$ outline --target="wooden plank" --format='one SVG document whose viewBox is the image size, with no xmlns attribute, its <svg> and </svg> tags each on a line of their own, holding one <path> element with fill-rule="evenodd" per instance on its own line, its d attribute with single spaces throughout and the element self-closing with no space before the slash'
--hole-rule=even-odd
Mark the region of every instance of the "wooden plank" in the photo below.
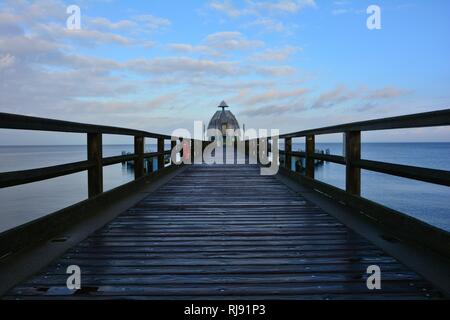
<svg viewBox="0 0 450 320">
<path fill-rule="evenodd" d="M 446 257 L 450 257 L 450 233 L 413 217 L 369 200 L 358 196 L 352 195 L 338 188 L 317 180 L 313 180 L 294 172 L 289 172 L 280 167 L 280 173 L 288 176 L 307 187 L 318 190 L 333 199 L 344 203 L 350 207 L 358 210 L 363 214 L 376 221 L 388 229 L 399 238 L 414 242 L 418 245 L 426 247 Z"/>
<path fill-rule="evenodd" d="M 237 298 L 254 299 L 258 298 L 271 299 L 291 298 L 302 299 L 356 298 L 373 299 L 388 297 L 400 299 L 420 299 L 439 298 L 439 292 L 419 276 L 323 211 L 283 185 L 276 178 L 260 176 L 258 166 L 199 166 L 190 167 L 166 185 L 67 252 L 40 274 L 14 288 L 7 297 L 18 299 L 113 299 L 120 298 L 143 299 L 232 299 Z M 82 282 L 86 287 L 84 291 L 72 292 L 65 287 L 67 265 L 79 265 L 82 270 Z M 378 264 L 384 273 L 383 290 L 373 293 L 366 288 L 367 266 Z"/>
</svg>

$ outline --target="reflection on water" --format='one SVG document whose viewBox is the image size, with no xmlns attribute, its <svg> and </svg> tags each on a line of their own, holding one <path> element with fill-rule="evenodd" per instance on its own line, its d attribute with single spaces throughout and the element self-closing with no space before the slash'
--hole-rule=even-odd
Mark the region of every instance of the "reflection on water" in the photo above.
<svg viewBox="0 0 450 320">
<path fill-rule="evenodd" d="M 0 232 L 27 222 L 81 201 L 87 198 L 87 174 L 84 172 L 50 180 L 0 190 Z M 450 198 L 450 188 L 415 181 L 371 172 L 362 171 L 362 190 L 363 196 L 413 216 L 450 231 L 450 212 L 447 199 Z M 362 150 L 363 158 L 367 159 L 447 170 L 450 170 L 450 143 L 430 143 L 428 144 L 363 144 Z M 0 172 L 16 171 L 86 160 L 86 146 L 34 146 L 32 147 L 0 147 Z M 133 180 L 134 174 L 132 168 L 120 164 L 104 168 L 104 191 L 109 190 Z M 324 166 L 316 167 L 316 179 L 341 188 L 345 188 L 345 166 L 325 162 Z M 133 152 L 133 145 L 115 145 L 113 146 L 104 146 L 104 157 L 121 155 L 122 151 Z M 329 149 L 331 154 L 342 155 L 342 144 L 317 144 L 317 149 L 324 150 Z M 156 152 L 156 146 L 148 145 L 145 152 Z M 293 149 L 297 151 L 305 148 L 299 144 L 294 144 Z M 158 167 L 154 162 L 154 168 Z"/>
</svg>

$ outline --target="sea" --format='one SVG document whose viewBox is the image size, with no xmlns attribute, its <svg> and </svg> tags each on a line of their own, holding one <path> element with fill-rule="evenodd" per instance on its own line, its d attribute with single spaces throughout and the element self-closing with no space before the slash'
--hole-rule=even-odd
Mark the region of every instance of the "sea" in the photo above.
<svg viewBox="0 0 450 320">
<path fill-rule="evenodd" d="M 363 170 L 362 175 L 362 196 L 369 199 L 414 217 L 442 229 L 450 231 L 450 188 Z M 7 188 L 0 189 L 0 233 L 84 200 L 87 198 L 87 173 L 83 172 L 45 181 Z M 373 160 L 450 171 L 450 143 L 362 143 L 362 159 Z M 44 167 L 86 160 L 87 156 L 86 146 L 0 146 L 0 173 Z M 110 190 L 134 179 L 133 169 L 119 164 L 104 168 L 104 191 Z M 337 164 L 327 163 L 316 168 L 316 179 L 340 188 L 345 188 L 345 167 Z M 124 152 L 133 152 L 133 145 L 103 145 L 103 156 L 107 157 L 120 155 Z M 330 152 L 335 155 L 343 155 L 343 143 L 317 143 L 316 149 Z M 304 151 L 304 144 L 293 144 L 293 151 Z M 156 152 L 156 145 L 146 145 L 146 152 Z"/>
</svg>

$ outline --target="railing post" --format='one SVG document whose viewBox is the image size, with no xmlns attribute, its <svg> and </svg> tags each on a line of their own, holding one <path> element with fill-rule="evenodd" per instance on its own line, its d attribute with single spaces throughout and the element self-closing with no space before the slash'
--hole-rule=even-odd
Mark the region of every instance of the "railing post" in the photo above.
<svg viewBox="0 0 450 320">
<path fill-rule="evenodd" d="M 144 170 L 144 144 L 145 138 L 142 136 L 135 136 L 134 139 L 134 152 L 137 157 L 134 164 L 135 178 L 136 180 L 144 176 L 145 175 Z"/>
<path fill-rule="evenodd" d="M 164 138 L 158 138 L 158 170 L 163 170 L 165 166 L 165 156 L 164 152 L 165 147 L 164 142 L 165 142 Z"/>
<path fill-rule="evenodd" d="M 290 172 L 292 169 L 292 138 L 285 138 L 285 166 Z"/>
<path fill-rule="evenodd" d="M 346 165 L 346 191 L 351 194 L 359 196 L 361 195 L 361 168 L 354 166 L 353 162 L 361 159 L 361 133 L 362 132 L 358 131 L 345 132 L 345 155 L 347 164 Z"/>
<path fill-rule="evenodd" d="M 190 141 L 190 146 L 191 160 L 191 164 L 195 164 L 195 141 L 196 140 L 192 139 Z"/>
<path fill-rule="evenodd" d="M 102 193 L 103 191 L 103 170 L 102 157 L 103 159 L 102 150 L 102 135 L 97 133 L 87 133 L 87 151 L 88 161 L 94 162 L 94 166 L 88 170 L 88 197 L 92 198 Z"/>
<path fill-rule="evenodd" d="M 315 161 L 313 157 L 313 156 L 315 152 L 315 137 L 314 135 L 310 135 L 306 137 L 306 177 L 313 179 L 315 178 Z"/>
<path fill-rule="evenodd" d="M 176 141 L 171 141 L 171 152 L 175 149 L 177 145 L 177 141 L 175 140 Z M 174 163 L 171 158 L 170 164 L 173 165 L 174 165 Z M 176 162 L 176 159 L 175 160 Z"/>
</svg>

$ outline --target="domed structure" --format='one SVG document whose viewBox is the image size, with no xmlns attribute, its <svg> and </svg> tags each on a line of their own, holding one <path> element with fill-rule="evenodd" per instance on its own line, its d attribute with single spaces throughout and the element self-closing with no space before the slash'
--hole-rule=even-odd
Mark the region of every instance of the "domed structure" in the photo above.
<svg viewBox="0 0 450 320">
<path fill-rule="evenodd" d="M 218 107 L 223 109 L 216 112 L 210 121 L 208 126 L 208 130 L 216 129 L 220 131 L 224 137 L 227 135 L 227 130 L 231 129 L 236 130 L 240 129 L 239 123 L 236 118 L 232 112 L 224 109 L 229 108 L 229 107 L 225 101 L 221 101 L 223 102 Z"/>
</svg>

